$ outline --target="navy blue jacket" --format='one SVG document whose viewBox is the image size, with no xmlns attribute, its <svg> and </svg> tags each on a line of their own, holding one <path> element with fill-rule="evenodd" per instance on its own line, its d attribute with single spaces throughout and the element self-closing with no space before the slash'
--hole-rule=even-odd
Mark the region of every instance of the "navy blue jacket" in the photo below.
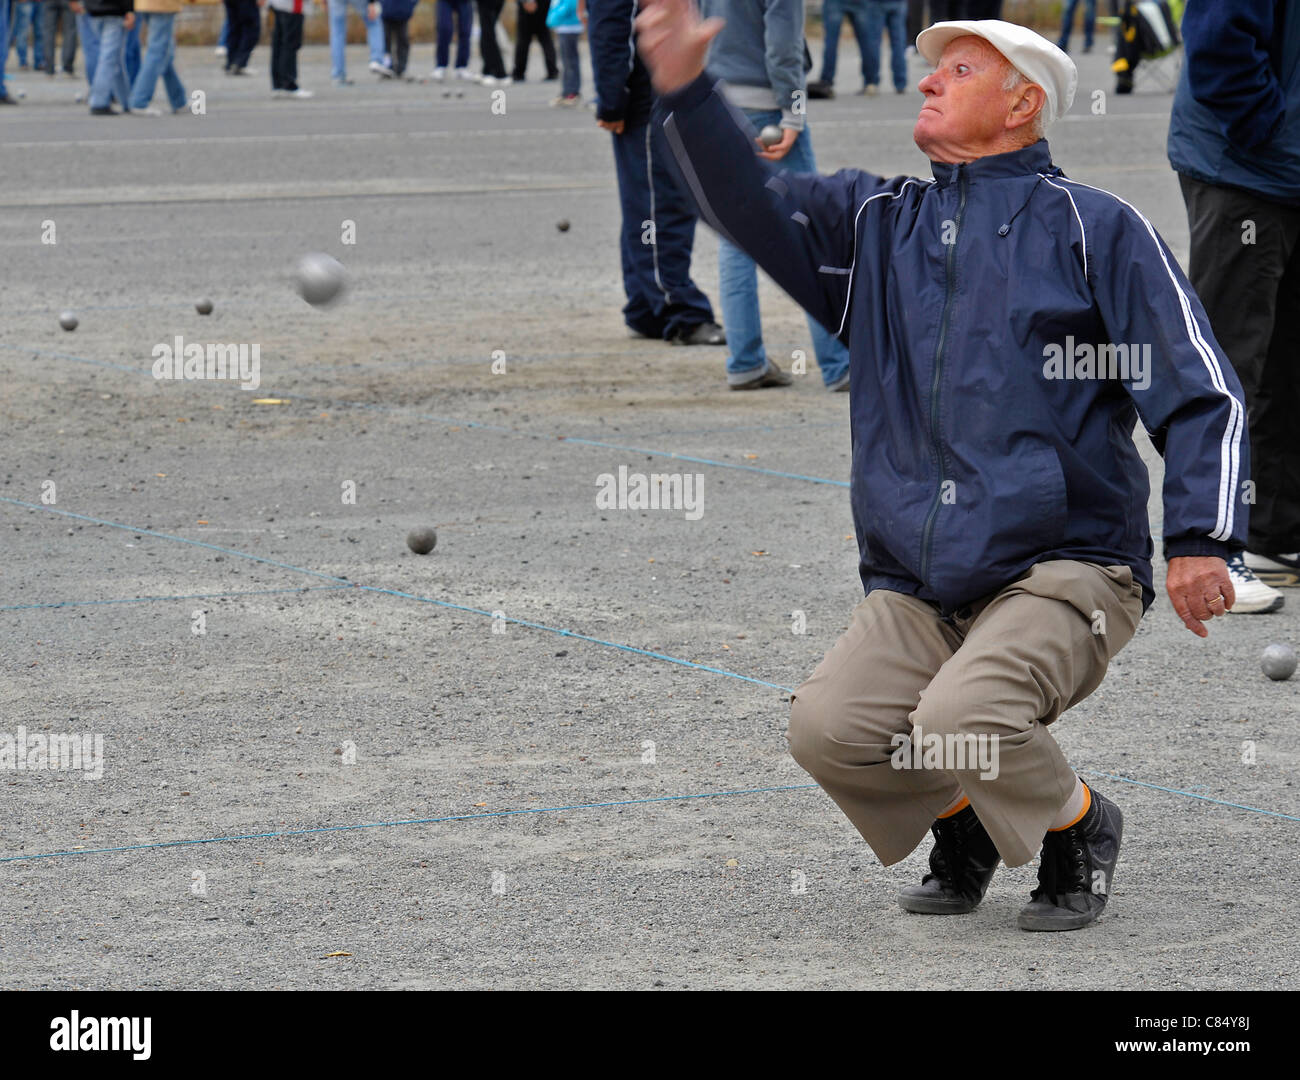
<svg viewBox="0 0 1300 1080">
<path fill-rule="evenodd" d="M 1300 207 L 1300 0 L 1202 0 L 1188 5 L 1181 28 L 1186 56 L 1172 112 L 1167 148 L 1174 169 L 1204 183 L 1243 188 L 1276 202 Z"/>
<path fill-rule="evenodd" d="M 1164 528 L 1166 556 L 1227 555 L 1244 545 L 1249 462 L 1240 385 L 1194 292 L 1166 246 L 1138 210 L 1110 193 L 1068 179 L 1052 163 L 1047 142 L 957 166 L 933 163 L 934 180 L 843 170 L 831 176 L 776 173 L 758 157 L 708 74 L 661 101 L 666 135 L 704 220 L 744 250 L 805 309 L 849 346 L 851 361 L 852 502 L 864 589 L 888 588 L 930 600 L 949 613 L 1009 583 L 1041 560 L 1070 559 L 1131 566 L 1148 606 L 1153 598 L 1148 508 L 1149 477 L 1131 435 L 1139 417 L 1165 459 Z M 1116 377 L 1094 378 L 1098 361 Z"/>
<path fill-rule="evenodd" d="M 413 17 L 415 10 L 418 5 L 418 0 L 380 0 L 382 18 L 390 20 L 408 21 Z"/>
<path fill-rule="evenodd" d="M 596 117 L 603 121 L 624 120 L 626 129 L 649 123 L 653 105 L 653 95 L 649 75 L 636 49 L 633 23 L 637 12 L 637 0 L 588 0 L 588 32 L 597 104 Z"/>
</svg>

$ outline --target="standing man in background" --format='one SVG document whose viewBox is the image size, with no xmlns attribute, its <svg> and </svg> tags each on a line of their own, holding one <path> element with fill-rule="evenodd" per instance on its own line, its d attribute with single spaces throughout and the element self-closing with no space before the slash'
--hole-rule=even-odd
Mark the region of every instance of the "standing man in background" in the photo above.
<svg viewBox="0 0 1300 1080">
<path fill-rule="evenodd" d="M 803 54 L 804 0 L 702 0 L 702 13 L 725 20 L 709 51 L 709 67 L 725 82 L 728 101 L 740 109 L 759 156 L 800 174 L 817 171 L 807 123 Z M 720 304 L 728 335 L 727 382 L 732 391 L 791 385 L 792 377 L 766 354 L 763 341 L 756 265 L 753 259 L 724 236 L 719 239 Z M 819 322 L 809 314 L 807 321 L 825 387 L 835 391 L 847 391 L 849 383 L 849 351 Z M 780 127 L 782 141 L 764 148 L 757 136 L 767 126 Z"/>
<path fill-rule="evenodd" d="M 653 97 L 649 76 L 636 49 L 634 22 L 638 7 L 637 0 L 588 0 L 588 31 L 597 99 L 596 120 L 612 137 L 622 213 L 620 249 L 626 303 L 621 312 L 632 334 L 680 345 L 725 345 L 727 339 L 715 320 L 710 302 L 689 276 L 696 221 L 694 208 L 679 189 L 662 132 L 650 123 Z"/>
<path fill-rule="evenodd" d="M 1290 585 L 1300 581 L 1300 297 L 1300 2 L 1284 0 L 1218 0 L 1214 3 L 1188 4 L 1182 24 L 1185 58 L 1174 103 L 1168 139 L 1168 158 L 1178 174 L 1192 235 L 1189 276 L 1207 310 L 1214 332 L 1241 378 L 1247 404 L 1256 490 L 1245 554 L 1229 560 L 1241 612 L 1273 611 L 1283 606 L 1283 595 L 1254 576 L 1265 572 Z"/>
</svg>

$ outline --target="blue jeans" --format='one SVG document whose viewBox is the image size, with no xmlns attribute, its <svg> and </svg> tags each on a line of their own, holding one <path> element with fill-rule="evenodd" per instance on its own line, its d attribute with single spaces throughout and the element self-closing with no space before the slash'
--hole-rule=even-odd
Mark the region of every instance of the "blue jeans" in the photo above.
<svg viewBox="0 0 1300 1080">
<path fill-rule="evenodd" d="M 222 28 L 220 32 L 217 45 L 222 48 L 226 48 L 228 44 L 229 32 L 229 21 L 228 17 L 223 20 Z"/>
<path fill-rule="evenodd" d="M 82 47 L 84 71 L 88 85 L 93 85 L 94 77 L 96 71 L 99 48 L 99 40 L 98 31 L 94 24 L 93 17 L 83 12 L 76 15 L 78 38 Z M 0 7 L 4 6 L 0 0 Z"/>
<path fill-rule="evenodd" d="M 108 106 L 114 97 L 126 107 L 129 101 L 130 89 L 125 69 L 125 54 L 126 33 L 122 16 L 91 16 L 98 40 L 98 55 L 89 98 L 90 108 L 100 108 Z"/>
<path fill-rule="evenodd" d="M 8 17 L 7 4 L 4 0 L 0 0 L 0 40 L 7 44 L 8 38 Z M 4 71 L 8 53 L 7 47 L 0 56 L 0 97 L 6 96 Z"/>
<path fill-rule="evenodd" d="M 870 0 L 867 4 L 869 47 L 864 57 L 864 80 L 867 85 L 878 85 L 880 81 L 880 52 L 882 31 L 887 29 L 890 38 L 891 70 L 895 90 L 902 91 L 907 88 L 907 74 L 906 51 L 907 44 L 906 25 L 907 5 L 906 0 Z"/>
<path fill-rule="evenodd" d="M 729 383 L 742 383 L 767 368 L 767 356 L 763 345 L 756 264 L 748 255 L 724 239 L 719 238 L 720 305 L 729 351 L 726 366 Z M 817 362 L 825 385 L 831 385 L 847 373 L 849 365 L 848 349 L 809 315 L 807 319 Z M 809 132 L 806 127 L 777 167 L 796 173 L 813 173 L 816 168 Z M 751 125 L 754 137 L 764 126 L 780 124 L 780 110 L 747 110 L 742 110 Z"/>
<path fill-rule="evenodd" d="M 29 27 L 31 32 L 32 42 L 32 68 L 40 68 L 44 66 L 44 35 L 43 20 L 39 17 L 37 0 L 17 0 L 13 5 L 13 25 L 5 44 L 16 49 L 20 65 L 26 67 L 28 54 L 27 43 Z"/>
<path fill-rule="evenodd" d="M 144 21 L 148 29 L 147 47 L 138 73 L 131 86 L 130 108 L 143 110 L 148 106 L 153 96 L 158 78 L 162 77 L 170 105 L 174 111 L 184 108 L 187 102 L 186 91 L 174 68 L 175 41 L 174 36 L 175 13 L 146 12 L 137 14 L 137 19 Z"/>
<path fill-rule="evenodd" d="M 1058 41 L 1058 47 L 1067 51 L 1072 29 L 1075 12 L 1081 0 L 1066 0 L 1063 11 L 1063 19 L 1061 35 Z M 1091 49 L 1093 45 L 1097 11 L 1097 0 L 1084 0 L 1084 18 L 1083 22 L 1085 45 L 1085 49 Z"/>
<path fill-rule="evenodd" d="M 367 6 L 364 0 L 328 0 L 329 30 L 331 65 L 331 78 L 340 79 L 346 77 L 345 56 L 347 14 L 349 5 L 359 13 L 365 23 L 370 62 L 383 63 L 385 57 L 384 36 L 381 18 L 369 19 L 367 15 Z"/>
<path fill-rule="evenodd" d="M 561 95 L 566 97 L 579 95 L 581 88 L 581 75 L 579 41 L 581 32 L 556 32 L 559 40 L 562 68 L 562 78 Z"/>
<path fill-rule="evenodd" d="M 867 13 L 868 0 L 824 0 L 823 19 L 825 36 L 821 76 L 821 81 L 830 84 L 834 83 L 837 66 L 838 44 L 844 18 L 848 18 L 862 58 L 863 72 L 865 79 L 869 37 Z"/>
</svg>

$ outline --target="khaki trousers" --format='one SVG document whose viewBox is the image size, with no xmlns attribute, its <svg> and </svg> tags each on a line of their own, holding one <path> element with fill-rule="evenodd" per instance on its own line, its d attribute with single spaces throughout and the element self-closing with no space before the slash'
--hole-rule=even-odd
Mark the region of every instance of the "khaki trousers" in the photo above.
<svg viewBox="0 0 1300 1080">
<path fill-rule="evenodd" d="M 1142 616 L 1141 591 L 1129 568 L 1058 559 L 1040 563 L 1010 585 L 945 619 L 932 604 L 884 588 L 871 592 L 855 607 L 851 625 L 792 698 L 789 737 L 791 754 L 839 806 L 886 866 L 901 860 L 915 849 L 939 813 L 964 793 L 1008 866 L 1020 866 L 1035 857 L 1047 829 L 1074 790 L 1075 777 L 1047 726 L 1098 687 L 1113 656 L 1131 639 Z"/>
</svg>

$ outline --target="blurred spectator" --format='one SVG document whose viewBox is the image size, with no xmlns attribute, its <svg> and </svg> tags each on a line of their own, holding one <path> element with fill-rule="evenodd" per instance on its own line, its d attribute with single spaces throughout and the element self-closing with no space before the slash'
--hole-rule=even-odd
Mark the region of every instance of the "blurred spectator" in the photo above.
<svg viewBox="0 0 1300 1080">
<path fill-rule="evenodd" d="M 179 113 L 187 106 L 187 93 L 174 67 L 175 43 L 175 19 L 182 6 L 182 0 L 135 0 L 139 21 L 147 27 L 147 43 L 139 71 L 131 84 L 129 104 L 131 111 L 145 115 L 160 115 L 160 111 L 150 106 L 158 79 L 162 78 L 172 113 Z"/>
<path fill-rule="evenodd" d="M 869 95 L 876 94 L 880 82 L 881 48 L 882 32 L 887 31 L 890 39 L 891 75 L 896 94 L 904 94 L 907 88 L 907 71 L 906 0 L 867 0 L 867 43 L 863 58 L 864 84 L 863 92 Z"/>
<path fill-rule="evenodd" d="M 354 83 L 347 77 L 345 60 L 347 29 L 347 16 L 349 5 L 362 17 L 365 26 L 369 58 L 369 70 L 382 78 L 392 77 L 392 71 L 385 62 L 384 36 L 382 23 L 377 13 L 372 15 L 371 6 L 364 0 L 328 0 L 329 38 L 331 62 L 331 78 L 336 86 L 348 86 Z"/>
<path fill-rule="evenodd" d="M 303 29 L 306 11 L 310 9 L 310 0 L 268 0 L 273 22 L 271 37 L 271 82 L 273 95 L 298 99 L 305 99 L 314 96 L 312 91 L 301 88 L 297 83 L 298 67 L 298 53 L 302 45 Z"/>
<path fill-rule="evenodd" d="M 32 48 L 30 68 L 43 69 L 46 63 L 43 20 L 39 17 L 37 0 L 14 0 L 11 9 L 11 29 L 5 42 L 6 46 L 14 49 L 18 58 L 20 70 L 28 70 L 28 40 L 30 36 Z"/>
<path fill-rule="evenodd" d="M 260 37 L 261 23 L 261 8 L 267 0 L 224 0 L 230 27 L 225 70 L 228 75 L 235 76 L 250 75 L 254 73 L 246 66 Z"/>
<path fill-rule="evenodd" d="M 1084 54 L 1092 51 L 1094 41 L 1097 9 L 1097 0 L 1083 0 L 1084 10 L 1083 22 L 1084 38 Z M 1057 44 L 1063 51 L 1067 51 L 1072 31 L 1075 13 L 1081 0 L 1064 0 L 1062 30 Z"/>
<path fill-rule="evenodd" d="M 78 44 L 78 38 L 76 16 L 70 0 L 43 0 L 41 14 L 46 47 L 44 71 L 52 77 L 55 67 L 56 40 L 61 33 L 60 67 L 66 76 L 75 75 L 75 60 Z"/>
<path fill-rule="evenodd" d="M 705 16 L 725 19 L 721 32 L 713 40 L 708 57 L 708 73 L 724 83 L 727 100 L 742 112 L 758 155 L 794 173 L 814 173 L 816 169 L 804 102 L 805 80 L 803 49 L 804 0 L 702 0 L 701 11 Z M 755 260 L 724 237 L 719 237 L 719 289 L 729 351 L 726 363 L 727 382 L 732 391 L 791 385 L 792 379 L 764 350 Z M 811 316 L 806 318 L 824 384 L 832 390 L 848 390 L 849 360 L 847 348 Z M 759 133 L 769 125 L 780 129 L 782 141 L 764 149 L 758 141 Z"/>
<path fill-rule="evenodd" d="M 480 52 L 483 65 L 481 82 L 485 85 L 492 86 L 509 82 L 496 33 L 497 24 L 505 0 L 477 0 L 480 29 Z"/>
<path fill-rule="evenodd" d="M 384 30 L 385 48 L 394 77 L 411 79 L 406 73 L 409 56 L 409 23 L 418 4 L 418 0 L 380 0 L 380 12 Z"/>
<path fill-rule="evenodd" d="M 581 77 L 579 39 L 584 30 L 585 20 L 579 13 L 579 0 L 553 0 L 545 24 L 555 31 L 560 43 L 562 74 L 561 94 L 550 103 L 554 106 L 569 107 L 580 105 Z"/>
<path fill-rule="evenodd" d="M 869 31 L 868 0 L 824 0 L 822 15 L 824 33 L 823 54 L 820 79 L 808 85 L 808 89 L 818 97 L 834 97 L 833 88 L 837 71 L 838 46 L 844 20 L 848 20 L 858 45 L 864 88 L 868 82 L 867 56 L 869 49 Z"/>
<path fill-rule="evenodd" d="M 513 82 L 524 82 L 531 43 L 535 37 L 542 47 L 546 71 L 545 82 L 558 79 L 558 68 L 555 47 L 545 23 L 551 0 L 519 0 L 516 15 L 516 45 L 512 75 Z"/>
<path fill-rule="evenodd" d="M 440 82 L 445 78 L 450 56 L 450 48 L 454 33 L 456 41 L 456 49 L 454 74 L 456 78 L 467 80 L 472 78 L 468 69 L 473 22 L 473 6 L 471 0 L 436 0 L 437 27 L 436 32 L 435 61 L 432 77 Z"/>
<path fill-rule="evenodd" d="M 1179 178 L 1191 231 L 1189 277 L 1207 312 L 1214 333 L 1240 377 L 1247 405 L 1255 499 L 1251 509 L 1244 565 L 1236 565 L 1232 580 L 1241 598 L 1243 571 L 1281 607 L 1282 595 L 1253 579 L 1253 572 L 1281 573 L 1294 583 L 1300 567 L 1300 440 L 1295 433 L 1300 411 L 1300 117 L 1300 4 L 1283 0 L 1222 0 L 1188 5 L 1182 26 L 1186 57 L 1175 96 L 1168 139 L 1168 157 Z"/>
<path fill-rule="evenodd" d="M 94 28 L 97 42 L 97 59 L 89 97 L 89 107 L 92 115 L 119 115 L 110 102 L 115 99 L 123 105 L 123 111 L 129 111 L 130 86 L 125 68 L 126 33 L 134 26 L 133 0 L 84 0 L 84 6 Z"/>
<path fill-rule="evenodd" d="M 622 214 L 620 246 L 624 290 L 627 300 L 621 314 L 633 334 L 681 345 L 725 345 L 725 333 L 714 321 L 710 301 L 689 277 L 696 219 L 693 205 L 681 192 L 660 125 L 650 123 L 653 101 L 649 75 L 636 49 L 634 28 L 637 0 L 588 0 L 589 40 L 597 102 L 597 125 L 611 133 Z"/>
</svg>

